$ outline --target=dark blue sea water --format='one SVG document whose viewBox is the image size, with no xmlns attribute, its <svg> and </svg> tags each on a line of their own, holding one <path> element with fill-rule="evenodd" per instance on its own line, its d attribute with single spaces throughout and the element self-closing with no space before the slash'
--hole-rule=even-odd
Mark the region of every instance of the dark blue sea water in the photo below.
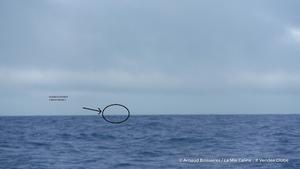
<svg viewBox="0 0 300 169">
<path fill-rule="evenodd" d="M 83 168 L 103 169 L 108 168 L 115 169 L 182 168 L 217 169 L 235 168 L 248 169 L 252 168 L 269 169 L 300 169 L 300 115 L 193 115 L 180 116 L 167 115 L 163 116 L 133 116 L 126 122 L 120 125 L 110 124 L 96 116 L 62 116 L 20 117 L 0 117 L 0 169 L 18 168 L 47 169 Z M 246 162 L 242 159 L 259 160 L 270 159 L 266 162 Z M 271 162 L 275 159 L 287 159 L 289 162 Z M 220 161 L 200 162 L 200 159 L 213 160 L 224 160 Z"/>
</svg>

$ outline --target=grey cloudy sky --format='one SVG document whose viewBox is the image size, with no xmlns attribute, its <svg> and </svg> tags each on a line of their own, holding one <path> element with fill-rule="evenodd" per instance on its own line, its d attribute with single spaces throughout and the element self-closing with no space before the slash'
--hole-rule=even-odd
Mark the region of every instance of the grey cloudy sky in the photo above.
<svg viewBox="0 0 300 169">
<path fill-rule="evenodd" d="M 199 114 L 222 113 L 300 113 L 300 9 L 300 1 L 292 0 L 253 0 L 249 1 L 233 0 L 224 1 L 216 0 L 194 0 L 185 1 L 167 0 L 113 0 L 27 0 L 0 0 L 0 115 L 49 115 L 64 114 L 69 115 L 94 114 L 81 109 L 82 106 L 102 106 L 112 103 L 121 103 L 127 105 L 134 114 Z M 49 102 L 48 95 L 66 95 L 70 98 L 65 102 Z"/>
</svg>

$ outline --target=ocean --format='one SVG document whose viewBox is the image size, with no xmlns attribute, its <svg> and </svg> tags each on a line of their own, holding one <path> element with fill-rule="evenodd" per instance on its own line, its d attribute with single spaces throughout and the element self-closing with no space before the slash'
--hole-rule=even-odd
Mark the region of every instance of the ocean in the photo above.
<svg viewBox="0 0 300 169">
<path fill-rule="evenodd" d="M 233 168 L 246 169 L 300 169 L 300 115 L 153 115 L 149 116 L 131 116 L 128 121 L 121 124 L 111 124 L 105 121 L 98 116 L 38 116 L 16 117 L 0 117 L 0 169 L 6 169 L 95 169 L 154 169 L 158 168 L 167 169 L 183 169 L 187 168 L 204 169 L 229 169 Z"/>
</svg>

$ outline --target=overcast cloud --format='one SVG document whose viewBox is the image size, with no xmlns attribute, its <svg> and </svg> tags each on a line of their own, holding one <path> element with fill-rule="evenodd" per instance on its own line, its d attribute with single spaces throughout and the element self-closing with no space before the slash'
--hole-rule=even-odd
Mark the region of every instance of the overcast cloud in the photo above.
<svg viewBox="0 0 300 169">
<path fill-rule="evenodd" d="M 134 114 L 172 114 L 243 113 L 300 113 L 300 10 L 300 1 L 253 0 L 249 1 L 231 0 L 227 1 L 211 0 L 196 1 L 156 0 L 146 1 L 136 0 L 108 1 L 62 0 L 33 0 L 29 1 L 15 0 L 1 0 L 0 8 L 0 115 L 54 115 L 58 114 L 75 115 L 92 113 L 81 110 L 81 106 L 101 107 L 111 103 L 121 103 L 127 105 Z M 49 102 L 48 95 L 66 95 L 70 98 L 65 102 Z"/>
</svg>

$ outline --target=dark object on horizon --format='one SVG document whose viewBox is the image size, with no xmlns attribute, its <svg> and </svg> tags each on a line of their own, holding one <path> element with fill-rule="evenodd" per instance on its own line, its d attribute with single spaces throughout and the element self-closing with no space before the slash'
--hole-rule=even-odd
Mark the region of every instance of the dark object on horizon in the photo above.
<svg viewBox="0 0 300 169">
<path fill-rule="evenodd" d="M 107 106 L 102 110 L 100 108 L 96 109 L 85 107 L 82 108 L 84 109 L 98 112 L 98 116 L 99 115 L 101 114 L 103 119 L 108 122 L 111 123 L 115 124 L 119 124 L 124 122 L 128 120 L 130 116 L 130 112 L 128 108 L 125 106 L 121 104 L 111 104 Z M 115 106 L 116 108 L 116 106 L 120 107 L 126 111 L 125 115 L 121 115 L 117 117 L 120 117 L 121 116 L 125 118 L 109 118 L 110 115 L 108 114 L 109 115 L 104 114 L 105 110 L 107 110 L 112 107 Z"/>
</svg>

